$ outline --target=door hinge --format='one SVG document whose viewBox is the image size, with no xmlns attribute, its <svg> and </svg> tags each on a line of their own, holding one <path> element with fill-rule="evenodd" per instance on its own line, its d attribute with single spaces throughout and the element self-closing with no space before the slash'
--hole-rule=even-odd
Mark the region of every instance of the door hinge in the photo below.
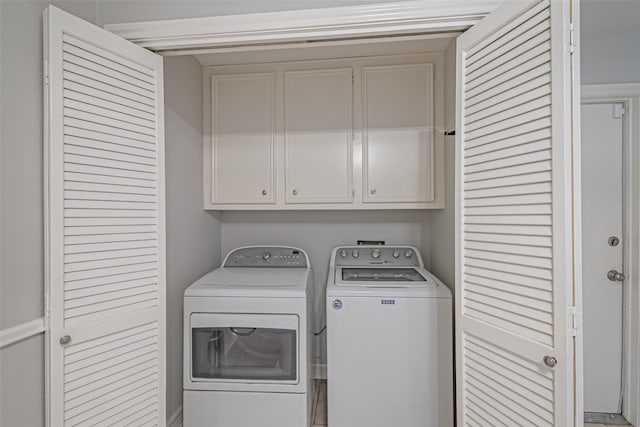
<svg viewBox="0 0 640 427">
<path fill-rule="evenodd" d="M 45 86 L 48 86 L 49 84 L 49 63 L 48 59 L 45 59 L 44 62 L 44 71 L 43 69 L 44 82 Z"/>
<path fill-rule="evenodd" d="M 574 337 L 577 336 L 577 332 L 581 325 L 581 321 L 580 314 L 575 306 L 568 307 L 569 335 Z"/>
<path fill-rule="evenodd" d="M 570 23 L 569 26 L 569 53 L 572 54 L 574 53 L 576 44 L 575 37 L 574 23 Z"/>
<path fill-rule="evenodd" d="M 613 113 L 613 118 L 615 119 L 622 118 L 625 114 L 626 113 L 624 104 L 614 104 Z"/>
</svg>

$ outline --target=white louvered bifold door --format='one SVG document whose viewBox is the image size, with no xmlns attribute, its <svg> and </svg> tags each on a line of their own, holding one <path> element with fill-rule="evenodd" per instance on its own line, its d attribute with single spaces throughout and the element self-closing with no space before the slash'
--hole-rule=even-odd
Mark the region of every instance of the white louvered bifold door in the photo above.
<svg viewBox="0 0 640 427">
<path fill-rule="evenodd" d="M 569 28 L 571 6 L 568 1 L 528 1 L 506 3 L 458 38 L 458 75 L 456 141 L 456 298 L 457 417 L 459 426 L 581 426 L 580 398 L 575 395 L 580 376 L 570 307 L 575 304 L 575 271 L 580 261 L 574 247 L 574 226 L 579 220 L 578 204 L 574 206 L 578 183 L 573 179 L 575 154 L 574 139 L 576 82 L 572 80 L 572 59 Z"/>
<path fill-rule="evenodd" d="M 163 72 L 161 57 L 51 6 L 45 11 L 45 137 L 46 281 L 48 330 L 47 335 L 47 413 L 49 426 L 165 425 L 165 282 Z"/>
</svg>

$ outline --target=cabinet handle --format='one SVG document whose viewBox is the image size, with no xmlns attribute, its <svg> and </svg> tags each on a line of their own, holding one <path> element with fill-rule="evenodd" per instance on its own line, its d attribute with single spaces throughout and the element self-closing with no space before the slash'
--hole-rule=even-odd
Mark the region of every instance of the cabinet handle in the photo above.
<svg viewBox="0 0 640 427">
<path fill-rule="evenodd" d="M 376 189 L 374 188 L 372 188 L 370 192 L 373 196 L 374 195 L 376 194 Z"/>
<path fill-rule="evenodd" d="M 298 193 L 297 189 L 294 189 L 292 192 L 293 195 L 297 195 Z"/>
<path fill-rule="evenodd" d="M 65 335 L 61 337 L 60 336 L 59 342 L 61 345 L 65 345 L 70 343 L 71 342 L 71 338 L 69 335 Z"/>
<path fill-rule="evenodd" d="M 264 196 L 268 195 L 267 194 L 267 190 L 262 190 L 261 194 Z"/>
</svg>

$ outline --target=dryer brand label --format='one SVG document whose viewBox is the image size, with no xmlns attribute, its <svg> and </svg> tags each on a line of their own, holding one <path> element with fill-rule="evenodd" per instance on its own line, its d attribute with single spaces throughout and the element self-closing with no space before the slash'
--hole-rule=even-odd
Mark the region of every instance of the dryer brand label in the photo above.
<svg viewBox="0 0 640 427">
<path fill-rule="evenodd" d="M 341 309 L 343 305 L 342 301 L 338 299 L 337 299 L 332 302 L 332 307 L 337 310 Z"/>
<path fill-rule="evenodd" d="M 382 299 L 381 302 L 382 305 L 395 305 L 396 301 L 393 299 Z"/>
</svg>

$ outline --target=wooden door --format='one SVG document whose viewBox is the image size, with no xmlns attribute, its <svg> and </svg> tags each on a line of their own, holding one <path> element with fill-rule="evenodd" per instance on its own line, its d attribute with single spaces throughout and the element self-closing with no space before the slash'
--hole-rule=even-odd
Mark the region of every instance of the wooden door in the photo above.
<svg viewBox="0 0 640 427">
<path fill-rule="evenodd" d="M 501 425 L 572 426 L 582 424 L 580 345 L 578 325 L 580 253 L 579 244 L 579 148 L 575 137 L 578 118 L 576 103 L 578 98 L 575 47 L 571 43 L 571 26 L 577 15 L 577 5 L 567 1 L 536 0 L 524 2 L 506 2 L 458 39 L 456 147 L 456 326 L 458 425 Z"/>
<path fill-rule="evenodd" d="M 163 72 L 161 57 L 49 5 L 45 13 L 45 143 L 46 275 L 45 282 L 47 330 L 47 425 L 164 425 L 166 421 L 165 406 L 165 266 Z"/>
</svg>

